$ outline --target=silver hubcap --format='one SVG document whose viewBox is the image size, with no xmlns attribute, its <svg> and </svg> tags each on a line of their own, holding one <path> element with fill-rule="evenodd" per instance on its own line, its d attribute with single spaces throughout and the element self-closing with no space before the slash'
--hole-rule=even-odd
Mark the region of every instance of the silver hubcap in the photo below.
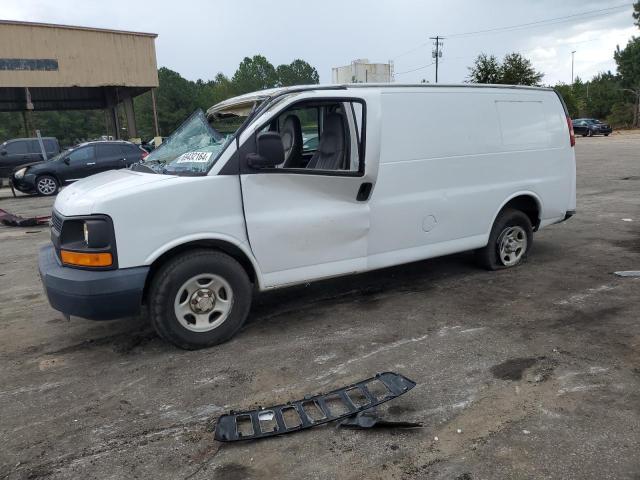
<svg viewBox="0 0 640 480">
<path fill-rule="evenodd" d="M 55 181 L 50 178 L 43 178 L 38 181 L 38 188 L 39 192 L 46 195 L 54 193 L 56 189 L 56 185 Z"/>
<path fill-rule="evenodd" d="M 174 309 L 176 317 L 181 325 L 188 330 L 196 332 L 206 332 L 214 329 L 221 325 L 228 317 L 233 305 L 233 292 L 228 282 L 219 276 L 211 274 L 199 274 L 186 281 L 177 292 L 174 303 Z"/>
<path fill-rule="evenodd" d="M 512 266 L 516 264 L 521 260 L 527 249 L 528 240 L 525 230 L 519 226 L 513 226 L 505 229 L 500 236 L 498 240 L 498 248 L 501 262 L 506 266 Z"/>
</svg>

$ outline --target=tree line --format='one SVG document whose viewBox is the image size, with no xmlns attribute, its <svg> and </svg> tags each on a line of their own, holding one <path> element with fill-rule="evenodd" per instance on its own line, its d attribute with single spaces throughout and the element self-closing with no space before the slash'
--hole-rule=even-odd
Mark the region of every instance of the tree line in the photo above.
<svg viewBox="0 0 640 480">
<path fill-rule="evenodd" d="M 159 86 L 156 91 L 156 100 L 160 134 L 166 136 L 174 130 L 197 108 L 206 109 L 221 101 L 234 96 L 253 91 L 276 87 L 319 83 L 319 76 L 317 70 L 304 60 L 297 59 L 289 64 L 274 66 L 262 54 L 244 58 L 231 78 L 219 73 L 211 80 L 189 80 L 169 68 L 163 67 L 158 70 Z M 104 112 L 100 110 L 88 110 L 84 111 L 58 111 L 44 112 L 34 111 L 31 118 L 35 129 L 39 129 L 43 135 L 57 137 L 61 145 L 68 146 L 85 140 L 97 138 L 107 133 Z M 154 136 L 151 94 L 149 92 L 134 98 L 134 107 L 139 136 L 146 141 Z M 21 112 L 0 112 L 0 142 L 12 138 L 27 136 Z M 126 127 L 126 120 L 123 112 L 119 111 L 120 124 Z"/>
<path fill-rule="evenodd" d="M 617 47 L 613 55 L 617 68 L 617 73 L 602 72 L 585 82 L 577 76 L 572 85 L 561 83 L 557 84 L 553 87 L 561 93 L 572 118 L 582 117 L 604 119 L 616 127 L 640 127 L 640 37 L 633 36 L 624 48 Z M 480 54 L 469 69 L 468 81 L 473 83 L 513 84 L 520 85 L 541 85 L 544 74 L 536 70 L 530 61 L 520 54 L 515 52 L 506 55 L 501 63 L 495 55 Z M 640 27 L 640 0 L 635 2 L 633 16 L 636 26 Z"/>
<path fill-rule="evenodd" d="M 273 87 L 320 83 L 317 70 L 305 61 L 298 59 L 288 64 L 274 66 L 262 54 L 244 58 L 231 78 L 219 72 L 213 80 L 200 80 L 192 81 L 165 67 L 158 69 L 159 86 L 156 93 L 160 135 L 168 135 L 190 114 L 197 108 L 205 109 L 232 96 Z M 616 127 L 640 127 L 640 37 L 633 36 L 624 48 L 617 47 L 613 55 L 618 73 L 601 72 L 587 82 L 577 77 L 572 85 L 561 83 L 553 86 L 562 94 L 572 117 L 592 117 L 606 120 Z M 87 111 L 32 112 L 32 124 L 46 136 L 55 136 L 65 146 L 106 134 L 106 125 L 103 111 Z M 474 83 L 515 84 L 520 85 L 541 85 L 545 74 L 536 70 L 529 59 L 515 52 L 506 55 L 501 61 L 493 55 L 480 54 L 469 69 L 468 81 Z M 154 136 L 152 107 L 150 92 L 133 99 L 140 138 L 147 140 Z M 10 138 L 26 136 L 22 114 L 18 112 L 0 112 L 0 142 Z M 634 3 L 633 17 L 636 26 L 640 27 L 640 0 Z M 124 115 L 120 112 L 120 124 L 126 125 Z"/>
</svg>

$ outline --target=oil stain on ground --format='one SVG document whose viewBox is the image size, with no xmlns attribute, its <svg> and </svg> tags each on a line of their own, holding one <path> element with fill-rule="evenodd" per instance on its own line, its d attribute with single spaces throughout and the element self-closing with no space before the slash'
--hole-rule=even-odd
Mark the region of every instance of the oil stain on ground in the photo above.
<svg viewBox="0 0 640 480">
<path fill-rule="evenodd" d="M 524 371 L 537 363 L 539 359 L 534 357 L 529 357 L 527 358 L 518 358 L 510 359 L 502 363 L 495 365 L 491 368 L 491 372 L 496 379 L 517 381 L 522 379 Z"/>
<path fill-rule="evenodd" d="M 222 465 L 215 470 L 215 478 L 218 478 L 226 480 L 244 480 L 248 479 L 255 478 L 250 468 L 240 464 L 236 463 L 230 463 Z"/>
</svg>

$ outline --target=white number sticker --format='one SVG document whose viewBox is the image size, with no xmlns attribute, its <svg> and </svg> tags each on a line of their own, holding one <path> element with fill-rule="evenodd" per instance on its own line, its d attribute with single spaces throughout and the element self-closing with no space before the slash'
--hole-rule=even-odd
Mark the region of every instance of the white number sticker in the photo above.
<svg viewBox="0 0 640 480">
<path fill-rule="evenodd" d="M 176 161 L 176 163 L 207 163 L 212 154 L 212 152 L 201 152 L 195 151 L 193 152 L 188 152 L 181 155 Z"/>
</svg>

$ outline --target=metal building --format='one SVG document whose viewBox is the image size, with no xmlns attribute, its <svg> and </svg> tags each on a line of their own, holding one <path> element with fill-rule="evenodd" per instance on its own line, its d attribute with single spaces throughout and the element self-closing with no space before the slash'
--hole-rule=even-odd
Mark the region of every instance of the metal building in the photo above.
<svg viewBox="0 0 640 480">
<path fill-rule="evenodd" d="M 132 98 L 151 89 L 155 115 L 155 97 L 153 90 L 158 84 L 155 44 L 156 34 L 38 23 L 0 20 L 0 111 L 104 109 L 111 134 L 120 138 L 120 131 L 116 107 L 122 103 L 126 116 L 129 137 L 138 137 Z"/>
<path fill-rule="evenodd" d="M 356 59 L 346 66 L 332 68 L 332 83 L 336 84 L 355 83 L 388 83 L 393 81 L 393 63 L 369 63 L 369 59 Z"/>
</svg>

